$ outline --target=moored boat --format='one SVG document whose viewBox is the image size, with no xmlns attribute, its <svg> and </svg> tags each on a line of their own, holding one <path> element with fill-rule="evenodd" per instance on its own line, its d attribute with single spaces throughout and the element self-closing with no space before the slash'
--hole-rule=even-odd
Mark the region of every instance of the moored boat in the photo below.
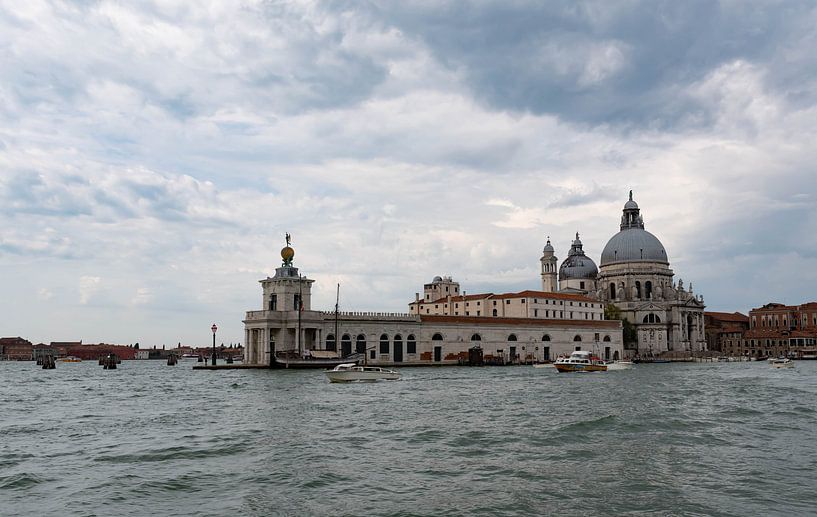
<svg viewBox="0 0 817 517">
<path fill-rule="evenodd" d="M 65 356 L 67 357 L 59 358 L 58 361 L 61 362 L 82 362 L 82 359 L 79 358 L 74 356 Z"/>
<path fill-rule="evenodd" d="M 340 358 L 333 354 L 321 354 L 322 351 L 308 351 L 307 354 L 300 354 L 289 352 L 280 352 L 272 355 L 270 367 L 274 368 L 297 369 L 320 369 L 333 368 L 342 364 L 352 364 L 357 365 L 358 362 L 363 360 L 363 354 L 354 354 Z"/>
<path fill-rule="evenodd" d="M 324 372 L 331 382 L 335 383 L 354 382 L 373 382 L 379 380 L 400 380 L 400 373 L 395 370 L 374 366 L 360 366 L 354 363 L 345 363 L 336 366 L 335 368 Z"/>
<path fill-rule="evenodd" d="M 608 371 L 623 370 L 631 369 L 634 367 L 634 363 L 630 361 L 609 361 L 605 362 Z"/>
<path fill-rule="evenodd" d="M 589 351 L 573 351 L 569 357 L 557 359 L 553 366 L 561 373 L 576 372 L 586 372 L 607 371 L 608 367 L 605 363 L 596 357 L 592 356 Z"/>
</svg>

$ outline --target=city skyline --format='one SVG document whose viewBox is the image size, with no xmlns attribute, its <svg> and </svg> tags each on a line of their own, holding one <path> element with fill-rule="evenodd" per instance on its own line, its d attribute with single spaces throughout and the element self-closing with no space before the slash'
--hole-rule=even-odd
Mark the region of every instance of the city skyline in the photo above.
<svg viewBox="0 0 817 517">
<path fill-rule="evenodd" d="M 219 342 L 243 341 L 243 311 L 261 308 L 258 281 L 275 272 L 286 232 L 291 233 L 297 268 L 314 280 L 313 307 L 333 309 L 336 283 L 341 283 L 341 310 L 406 311 L 416 292 L 436 275 L 452 275 L 467 292 L 506 292 L 538 288 L 540 253 L 549 235 L 561 264 L 577 231 L 594 261 L 616 230 L 630 188 L 641 208 L 646 228 L 663 242 L 676 277 L 692 283 L 710 311 L 741 312 L 772 302 L 799 304 L 813 300 L 817 276 L 815 140 L 817 62 L 813 56 L 817 10 L 811 5 L 643 3 L 622 8 L 599 2 L 396 5 L 373 3 L 352 7 L 329 3 L 172 6 L 157 2 L 132 6 L 103 2 L 87 5 L 29 2 L 0 8 L 0 166 L 0 272 L 4 283 L 0 331 L 39 342 L 76 340 L 144 345 L 207 344 L 212 322 L 219 324 Z"/>
</svg>

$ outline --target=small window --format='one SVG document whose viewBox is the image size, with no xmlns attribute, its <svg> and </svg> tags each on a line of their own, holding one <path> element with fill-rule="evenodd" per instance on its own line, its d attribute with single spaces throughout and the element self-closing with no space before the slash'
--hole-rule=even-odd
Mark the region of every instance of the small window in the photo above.
<svg viewBox="0 0 817 517">
<path fill-rule="evenodd" d="M 510 302 L 510 299 L 508 299 L 504 302 L 507 304 L 510 304 L 511 300 Z"/>
</svg>

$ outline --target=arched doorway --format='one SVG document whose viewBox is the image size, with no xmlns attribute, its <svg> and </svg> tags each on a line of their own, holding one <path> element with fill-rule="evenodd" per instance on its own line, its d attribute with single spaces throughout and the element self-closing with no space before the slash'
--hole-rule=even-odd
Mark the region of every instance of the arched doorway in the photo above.
<svg viewBox="0 0 817 517">
<path fill-rule="evenodd" d="M 341 356 L 344 357 L 351 355 L 352 346 L 351 343 L 351 338 L 349 334 L 344 334 L 341 339 Z"/>
<path fill-rule="evenodd" d="M 366 339 L 364 334 L 360 334 L 356 337 L 356 341 L 355 352 L 358 353 L 365 353 L 366 351 Z"/>
<path fill-rule="evenodd" d="M 393 362 L 403 362 L 403 344 L 402 337 L 399 333 L 393 337 Z"/>
<path fill-rule="evenodd" d="M 440 333 L 436 333 L 432 336 L 433 348 L 433 358 L 435 362 L 441 362 L 442 358 L 442 345 L 443 337 Z"/>
</svg>

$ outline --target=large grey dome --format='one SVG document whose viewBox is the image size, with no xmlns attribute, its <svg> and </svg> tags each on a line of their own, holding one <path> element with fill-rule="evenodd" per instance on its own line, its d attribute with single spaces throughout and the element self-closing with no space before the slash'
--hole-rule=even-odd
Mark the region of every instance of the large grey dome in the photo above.
<svg viewBox="0 0 817 517">
<path fill-rule="evenodd" d="M 584 254 L 582 243 L 577 232 L 576 239 L 572 245 L 567 257 L 562 263 L 559 270 L 559 276 L 560 280 L 575 279 L 596 279 L 598 272 L 597 267 L 593 260 Z"/>
<path fill-rule="evenodd" d="M 660 240 L 649 232 L 641 228 L 634 227 L 622 230 L 611 238 L 603 250 L 601 257 L 601 266 L 619 262 L 658 262 L 668 264 L 667 254 Z"/>
</svg>

